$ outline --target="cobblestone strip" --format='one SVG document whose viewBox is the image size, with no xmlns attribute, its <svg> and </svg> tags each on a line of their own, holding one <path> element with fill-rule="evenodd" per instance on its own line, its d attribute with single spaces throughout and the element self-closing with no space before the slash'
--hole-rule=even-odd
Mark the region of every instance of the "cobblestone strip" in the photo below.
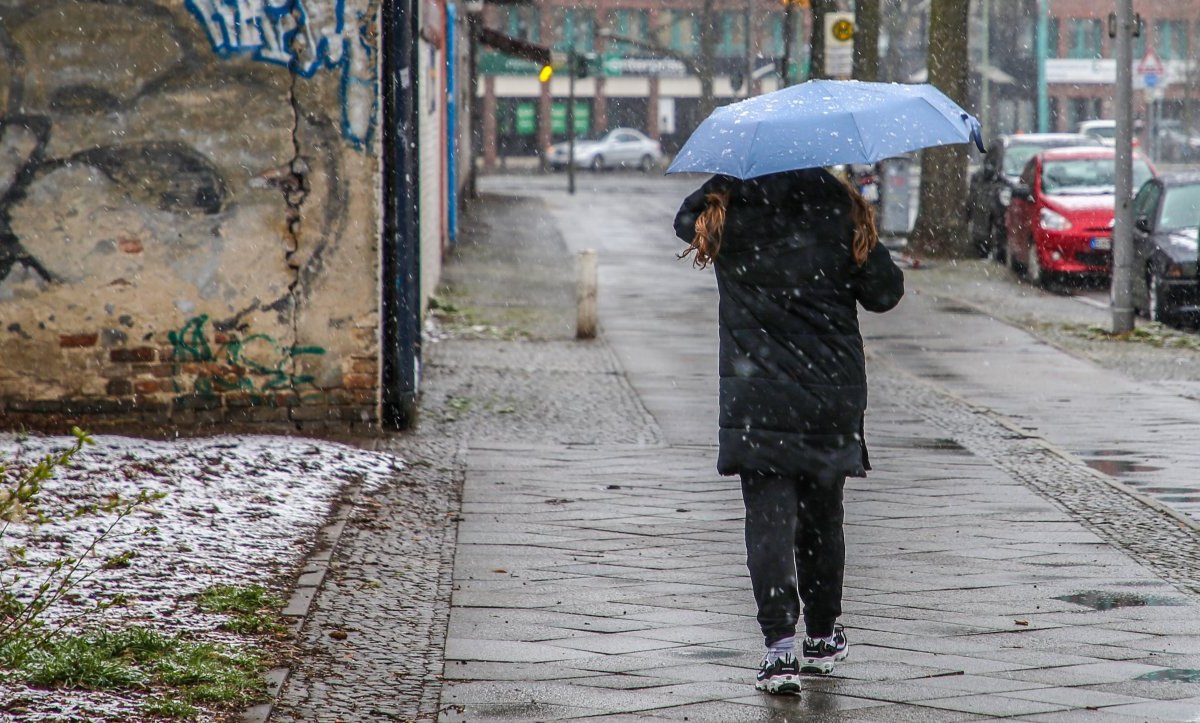
<svg viewBox="0 0 1200 723">
<path fill-rule="evenodd" d="M 1200 597 L 1200 531 L 1194 523 L 1155 501 L 1088 467 L 1085 463 L 1042 437 L 1030 434 L 991 409 L 979 407 L 940 386 L 912 376 L 879 357 L 871 357 L 872 385 L 884 397 L 915 413 L 947 432 L 949 437 L 974 454 L 990 462 L 1053 503 L 1110 544 L 1123 551 L 1183 591 Z"/>
</svg>

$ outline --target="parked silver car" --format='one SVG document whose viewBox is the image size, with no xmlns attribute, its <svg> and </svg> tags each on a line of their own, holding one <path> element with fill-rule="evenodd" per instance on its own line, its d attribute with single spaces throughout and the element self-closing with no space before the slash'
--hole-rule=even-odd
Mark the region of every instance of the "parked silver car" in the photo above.
<svg viewBox="0 0 1200 723">
<path fill-rule="evenodd" d="M 576 167 L 585 167 L 597 171 L 620 166 L 636 167 L 645 172 L 651 171 L 661 163 L 663 156 L 661 145 L 641 132 L 630 128 L 616 128 L 595 139 L 581 138 L 575 140 L 574 163 Z M 568 161 L 568 143 L 561 142 L 553 145 L 547 150 L 546 162 L 554 170 L 564 170 Z"/>
</svg>

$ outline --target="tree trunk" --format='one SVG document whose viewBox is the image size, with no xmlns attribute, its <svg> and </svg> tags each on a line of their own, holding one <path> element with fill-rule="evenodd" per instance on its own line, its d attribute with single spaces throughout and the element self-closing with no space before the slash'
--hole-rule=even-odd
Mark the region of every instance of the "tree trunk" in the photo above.
<svg viewBox="0 0 1200 723">
<path fill-rule="evenodd" d="M 909 240 L 910 249 L 917 256 L 960 256 L 966 252 L 968 244 L 964 231 L 967 149 L 963 144 L 926 149 L 923 153 L 919 208 L 915 226 Z M 965 108 L 968 101 L 968 52 L 967 45 L 969 0 L 931 0 L 928 50 L 927 59 L 929 82 Z"/>
<path fill-rule="evenodd" d="M 810 49 L 810 63 L 808 79 L 828 78 L 829 76 L 825 71 L 825 50 L 824 17 L 827 12 L 836 12 L 838 8 L 837 0 L 811 0 Z"/>
<path fill-rule="evenodd" d="M 879 81 L 879 40 L 881 24 L 880 0 L 857 0 L 856 9 L 853 65 L 852 78 L 864 81 Z"/>
</svg>

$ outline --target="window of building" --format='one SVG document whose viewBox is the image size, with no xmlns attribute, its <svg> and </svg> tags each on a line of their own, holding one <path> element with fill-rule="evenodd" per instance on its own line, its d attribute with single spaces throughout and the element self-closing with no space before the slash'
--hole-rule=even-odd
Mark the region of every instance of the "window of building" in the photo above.
<svg viewBox="0 0 1200 723">
<path fill-rule="evenodd" d="M 695 53 L 698 47 L 698 25 L 692 13 L 685 11 L 673 10 L 660 13 L 660 23 L 656 31 L 658 42 L 674 50 L 686 53 Z"/>
<path fill-rule="evenodd" d="M 645 41 L 649 39 L 649 13 L 644 10 L 630 10 L 626 9 L 613 12 L 610 17 L 609 24 L 614 34 L 618 36 Z M 636 51 L 639 47 L 633 44 L 614 40 L 610 47 L 621 52 Z"/>
<path fill-rule="evenodd" d="M 564 51 L 572 47 L 579 52 L 591 52 L 594 48 L 594 41 L 596 33 L 594 11 L 590 10 L 568 9 L 561 8 L 556 10 L 553 17 L 556 36 L 553 46 L 555 50 Z"/>
<path fill-rule="evenodd" d="M 737 57 L 744 56 L 746 51 L 745 43 L 746 35 L 746 17 L 743 11 L 721 12 L 718 21 L 718 32 L 717 55 L 724 57 Z"/>
<path fill-rule="evenodd" d="M 1060 47 L 1061 22 L 1059 18 L 1049 18 L 1047 25 L 1047 57 L 1054 58 L 1061 58 Z"/>
<path fill-rule="evenodd" d="M 762 53 L 769 57 L 782 57 L 784 53 L 784 29 L 785 15 L 781 12 L 769 14 L 766 19 Z M 793 57 L 795 58 L 806 52 L 808 47 L 804 33 L 804 13 L 794 13 L 793 46 Z"/>
<path fill-rule="evenodd" d="M 1160 58 L 1164 60 L 1184 59 L 1188 57 L 1189 44 L 1188 31 L 1188 22 L 1184 20 L 1158 20 L 1155 24 L 1155 37 L 1154 41 L 1155 49 Z"/>
<path fill-rule="evenodd" d="M 539 8 L 526 6 L 507 5 L 498 7 L 500 27 L 510 36 L 536 43 L 540 41 L 540 13 Z"/>
<path fill-rule="evenodd" d="M 1101 42 L 1102 24 L 1100 19 L 1076 18 L 1069 21 L 1069 33 L 1067 51 L 1067 57 L 1074 59 L 1092 59 L 1101 57 Z"/>
</svg>

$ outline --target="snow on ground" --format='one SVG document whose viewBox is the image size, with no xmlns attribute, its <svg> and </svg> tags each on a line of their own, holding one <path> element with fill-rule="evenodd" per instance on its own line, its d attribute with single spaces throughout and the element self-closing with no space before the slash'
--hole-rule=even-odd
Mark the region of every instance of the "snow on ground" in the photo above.
<svg viewBox="0 0 1200 723">
<path fill-rule="evenodd" d="M 89 557 L 89 570 L 106 559 L 132 550 L 137 554 L 128 567 L 98 571 L 77 590 L 83 600 L 103 600 L 121 592 L 129 597 L 129 605 L 111 608 L 104 616 L 152 626 L 165 633 L 214 631 L 222 618 L 198 612 L 192 597 L 211 585 L 264 586 L 285 598 L 293 577 L 342 491 L 356 485 L 367 491 L 379 488 L 403 470 L 404 462 L 395 456 L 326 441 L 293 437 L 231 436 L 157 441 L 97 434 L 95 446 L 86 446 L 67 468 L 60 468 L 44 488 L 44 510 L 73 509 L 82 503 L 101 502 L 114 492 L 130 498 L 142 490 L 165 493 L 165 497 L 127 519 Z M 104 521 L 88 517 L 36 526 L 10 524 L 0 540 L 1 547 L 27 546 L 29 561 L 42 562 L 83 553 Z M 3 486 L 10 487 L 16 475 L 48 454 L 68 449 L 72 437 L 0 435 L 0 465 L 5 467 Z M 50 621 L 77 613 L 80 608 L 69 603 L 47 613 Z M 9 698 L 15 690 L 0 684 L 0 697 Z M 94 700 L 121 701 L 115 696 L 84 697 Z M 11 590 L 12 576 L 6 573 L 0 581 Z"/>
</svg>

